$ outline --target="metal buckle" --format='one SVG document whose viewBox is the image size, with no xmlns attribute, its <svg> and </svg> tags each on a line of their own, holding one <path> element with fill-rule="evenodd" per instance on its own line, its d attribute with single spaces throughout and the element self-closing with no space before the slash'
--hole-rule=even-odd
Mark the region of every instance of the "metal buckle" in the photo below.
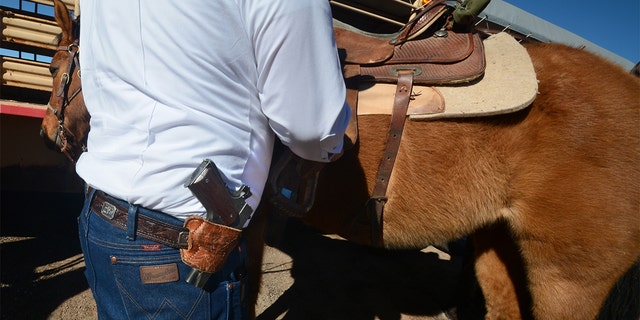
<svg viewBox="0 0 640 320">
<path fill-rule="evenodd" d="M 390 70 L 391 74 L 398 76 L 400 71 L 406 71 L 404 70 L 413 71 L 414 75 L 415 76 L 419 76 L 423 71 L 421 67 L 417 66 L 392 66 Z"/>
<path fill-rule="evenodd" d="M 112 204 L 105 201 L 102 205 L 101 212 L 102 215 L 111 220 L 112 219 L 113 219 L 117 210 L 116 206 Z"/>
<path fill-rule="evenodd" d="M 179 232 L 178 241 L 178 245 L 181 246 L 188 246 L 188 243 L 189 231 L 181 231 L 183 232 Z"/>
</svg>

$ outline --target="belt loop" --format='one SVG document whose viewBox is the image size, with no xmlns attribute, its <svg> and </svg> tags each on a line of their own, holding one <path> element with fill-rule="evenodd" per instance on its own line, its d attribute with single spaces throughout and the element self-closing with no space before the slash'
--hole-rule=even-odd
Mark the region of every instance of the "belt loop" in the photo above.
<svg viewBox="0 0 640 320">
<path fill-rule="evenodd" d="M 93 188 L 87 184 L 86 183 L 84 188 L 85 190 L 85 200 L 89 200 L 87 202 L 91 203 L 97 190 L 94 188 Z"/>
<path fill-rule="evenodd" d="M 95 196 L 96 190 L 87 184 L 85 188 L 85 203 L 84 201 L 82 212 L 86 214 L 87 218 L 90 215 L 91 211 L 91 205 Z"/>
<path fill-rule="evenodd" d="M 94 194 L 94 189 L 92 187 L 85 183 L 84 187 L 84 191 L 85 199 L 89 199 L 89 197 L 93 192 Z"/>
<path fill-rule="evenodd" d="M 130 204 L 128 210 L 126 228 L 127 226 L 127 239 L 133 242 L 136 238 L 137 220 L 138 210 L 138 206 Z"/>
</svg>

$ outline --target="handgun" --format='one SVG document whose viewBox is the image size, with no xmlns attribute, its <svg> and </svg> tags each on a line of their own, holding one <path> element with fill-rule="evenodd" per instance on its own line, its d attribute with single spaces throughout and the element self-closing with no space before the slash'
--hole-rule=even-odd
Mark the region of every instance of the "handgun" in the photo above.
<svg viewBox="0 0 640 320">
<path fill-rule="evenodd" d="M 185 182 L 184 186 L 190 189 L 195 196 L 202 204 L 205 208 L 207 212 L 207 220 L 217 223 L 236 228 L 241 229 L 252 214 L 252 209 L 244 200 L 251 195 L 250 188 L 244 184 L 237 190 L 232 190 L 226 185 L 218 168 L 213 161 L 209 159 L 205 159 Z"/>
<path fill-rule="evenodd" d="M 228 226 L 237 229 L 241 229 L 250 217 L 253 210 L 245 201 L 251 194 L 249 187 L 243 184 L 238 190 L 232 190 L 226 185 L 218 168 L 212 160 L 207 159 L 202 162 L 185 182 L 184 186 L 190 189 L 195 196 L 202 204 L 205 208 L 207 212 L 206 219 L 212 222 Z M 212 274 L 193 268 L 185 280 L 199 288 L 203 288 Z"/>
</svg>

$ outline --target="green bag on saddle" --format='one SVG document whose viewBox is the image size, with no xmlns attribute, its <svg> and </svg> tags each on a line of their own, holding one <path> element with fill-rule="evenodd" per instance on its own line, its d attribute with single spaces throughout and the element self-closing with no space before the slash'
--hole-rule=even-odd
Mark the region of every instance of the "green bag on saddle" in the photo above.
<svg viewBox="0 0 640 320">
<path fill-rule="evenodd" d="M 489 4 L 490 0 L 467 0 L 457 5 L 457 6 L 453 12 L 453 17 L 455 24 L 466 27 L 470 27 L 473 23 L 475 19 L 486 7 Z"/>
</svg>

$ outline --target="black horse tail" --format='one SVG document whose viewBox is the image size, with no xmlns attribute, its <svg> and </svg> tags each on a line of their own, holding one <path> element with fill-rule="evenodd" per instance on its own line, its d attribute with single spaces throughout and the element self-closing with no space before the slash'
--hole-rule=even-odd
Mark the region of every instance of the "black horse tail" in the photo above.
<svg viewBox="0 0 640 320">
<path fill-rule="evenodd" d="M 630 71 L 630 73 L 638 77 L 640 77 L 640 60 L 639 62 L 635 64 L 635 65 Z"/>
<path fill-rule="evenodd" d="M 621 277 L 611 291 L 600 312 L 598 320 L 636 320 L 640 319 L 640 259 L 638 259 L 635 264 L 631 267 L 623 277 Z"/>
</svg>

